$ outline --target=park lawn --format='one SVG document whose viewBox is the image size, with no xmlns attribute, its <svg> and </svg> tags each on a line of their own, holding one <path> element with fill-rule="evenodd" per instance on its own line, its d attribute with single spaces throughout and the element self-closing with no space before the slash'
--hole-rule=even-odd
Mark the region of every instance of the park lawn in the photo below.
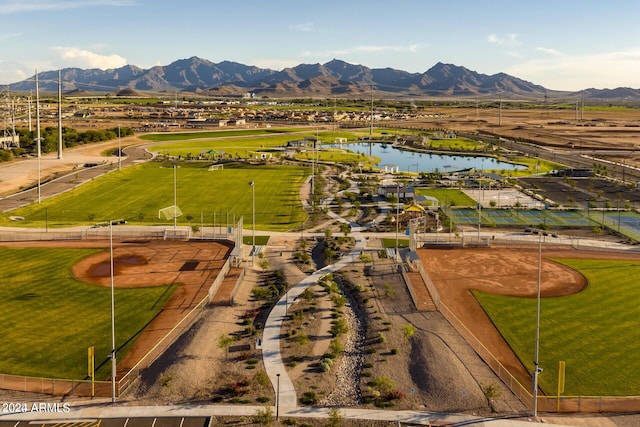
<svg viewBox="0 0 640 427">
<path fill-rule="evenodd" d="M 265 135 L 245 137 L 241 138 L 207 138 L 187 140 L 172 140 L 151 146 L 150 150 L 168 156 L 196 156 L 201 152 L 212 150 L 225 153 L 226 157 L 238 158 L 247 158 L 252 157 L 255 152 L 265 152 L 278 147 L 284 147 L 288 141 L 303 138 L 303 136 L 298 137 L 291 135 L 274 134 L 269 136 Z"/>
<path fill-rule="evenodd" d="M 225 222 L 229 213 L 229 224 L 243 217 L 246 230 L 252 227 L 252 189 L 248 182 L 255 180 L 255 207 L 256 227 L 260 229 L 282 231 L 297 227 L 305 218 L 298 191 L 309 171 L 305 167 L 255 166 L 239 164 L 226 164 L 223 170 L 208 171 L 208 163 L 180 163 L 176 171 L 177 204 L 184 214 L 176 220 L 178 225 L 201 224 L 201 217 L 205 226 L 212 226 L 215 212 L 216 225 L 220 225 L 223 217 Z M 25 217 L 19 225 L 27 227 L 64 227 L 76 225 L 88 225 L 113 219 L 125 219 L 130 223 L 150 225 L 173 225 L 173 220 L 158 219 L 158 210 L 174 205 L 174 171 L 172 165 L 158 162 L 149 162 L 113 172 L 61 195 L 0 215 L 0 224 L 12 224 L 8 216 L 15 215 Z"/>
<path fill-rule="evenodd" d="M 435 139 L 429 138 L 428 142 L 428 146 L 430 149 L 439 150 L 466 151 L 474 151 L 485 146 L 486 144 L 475 141 L 470 140 L 463 138 L 441 139 Z"/>
<path fill-rule="evenodd" d="M 420 195 L 429 196 L 437 198 L 441 206 L 464 206 L 468 207 L 475 206 L 478 204 L 474 200 L 459 189 L 445 188 L 428 188 L 430 189 L 417 188 L 416 193 Z"/>
<path fill-rule="evenodd" d="M 513 177 L 523 177 L 541 175 L 545 175 L 554 170 L 566 169 L 566 167 L 560 164 L 536 158 L 528 157 L 516 157 L 508 159 L 510 162 L 524 166 L 527 168 L 505 171 L 495 171 L 498 173 L 506 174 Z"/>
<path fill-rule="evenodd" d="M 321 162 L 331 162 L 355 165 L 362 162 L 364 167 L 369 168 L 380 162 L 380 158 L 374 156 L 370 156 L 345 150 L 335 149 L 322 149 L 321 151 L 315 152 L 308 151 L 296 154 L 295 159 L 311 161 L 314 159 Z"/>
<path fill-rule="evenodd" d="M 270 152 L 274 155 L 278 155 L 283 152 L 273 149 L 285 147 L 288 141 L 319 137 L 322 144 L 332 143 L 337 138 L 346 138 L 351 142 L 357 142 L 359 137 L 368 135 L 368 132 L 320 131 L 310 127 L 306 128 L 299 128 L 285 129 L 284 132 L 278 129 L 235 131 L 225 131 L 194 133 L 180 133 L 152 134 L 141 137 L 161 143 L 152 146 L 151 150 L 167 156 L 196 156 L 202 152 L 213 150 L 224 153 L 227 157 L 252 158 L 259 152 Z M 381 135 L 374 133 L 374 137 Z"/>
<path fill-rule="evenodd" d="M 153 142 L 182 141 L 188 140 L 224 138 L 235 137 L 256 136 L 274 134 L 287 133 L 300 131 L 300 129 L 294 128 L 270 128 L 268 129 L 248 129 L 228 130 L 193 132 L 159 133 L 148 134 L 140 136 L 141 139 Z"/>
<path fill-rule="evenodd" d="M 637 356 L 640 351 L 640 289 L 637 285 L 637 279 L 640 275 L 640 263 L 633 261 L 573 259 L 557 259 L 561 263 L 580 271 L 588 280 L 588 286 L 580 293 L 566 297 L 545 298 L 541 299 L 540 334 L 540 366 L 544 371 L 539 378 L 541 387 L 547 395 L 555 395 L 557 390 L 557 371 L 558 361 L 566 361 L 565 396 L 640 396 L 640 360 Z M 529 371 L 533 370 L 535 340 L 536 299 L 500 296 L 474 291 L 475 296 L 500 332 Z"/>
<path fill-rule="evenodd" d="M 110 376 L 110 363 L 107 358 L 111 350 L 111 297 L 110 288 L 84 283 L 72 278 L 71 267 L 75 262 L 98 251 L 93 249 L 33 248 L 16 248 L 0 247 L 0 256 L 3 260 L 3 267 L 0 271 L 0 323 L 4 328 L 3 338 L 0 342 L 0 373 L 63 379 L 84 379 L 87 374 L 87 347 L 95 346 L 97 379 L 104 380 Z M 117 360 L 121 360 L 142 330 L 158 313 L 175 289 L 175 285 L 130 289 L 115 289 Z"/>
</svg>

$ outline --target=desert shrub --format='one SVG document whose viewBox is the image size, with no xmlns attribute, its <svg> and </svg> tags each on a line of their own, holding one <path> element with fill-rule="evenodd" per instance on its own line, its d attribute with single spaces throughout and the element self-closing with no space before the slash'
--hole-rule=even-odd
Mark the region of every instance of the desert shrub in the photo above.
<svg viewBox="0 0 640 427">
<path fill-rule="evenodd" d="M 385 376 L 381 376 L 369 382 L 368 385 L 378 390 L 382 393 L 387 393 L 392 391 L 395 387 L 395 383 L 389 378 Z"/>
<path fill-rule="evenodd" d="M 262 369 L 256 372 L 254 376 L 254 379 L 259 386 L 265 387 L 269 385 L 270 381 L 268 376 L 266 372 Z"/>
<path fill-rule="evenodd" d="M 336 308 L 340 308 L 344 307 L 346 303 L 346 299 L 344 295 L 338 294 L 333 294 L 331 298 L 333 303 Z"/>
<path fill-rule="evenodd" d="M 271 425 L 275 421 L 275 417 L 273 412 L 273 408 L 265 405 L 265 409 L 257 410 L 252 419 L 254 423 L 261 425 Z"/>
<path fill-rule="evenodd" d="M 160 376 L 160 380 L 163 387 L 170 387 L 173 377 L 170 375 L 161 374 Z"/>
<path fill-rule="evenodd" d="M 297 343 L 302 346 L 307 345 L 310 341 L 310 339 L 306 333 L 301 333 L 297 335 L 296 340 Z"/>
<path fill-rule="evenodd" d="M 315 393 L 316 392 L 309 391 L 311 392 L 304 392 L 300 398 L 299 400 L 301 404 L 306 405 L 314 405 L 318 403 L 318 399 Z"/>
<path fill-rule="evenodd" d="M 330 341 L 329 347 L 330 353 L 334 355 L 334 357 L 344 351 L 344 348 L 342 343 L 339 339 L 335 338 Z"/>
<path fill-rule="evenodd" d="M 332 408 L 329 412 L 329 417 L 326 425 L 329 427 L 338 427 L 342 425 L 343 417 L 339 410 L 336 408 Z"/>
<path fill-rule="evenodd" d="M 334 320 L 332 325 L 330 329 L 330 333 L 335 337 L 344 334 L 348 332 L 348 326 L 346 322 L 343 318 L 339 318 L 341 319 Z"/>
</svg>

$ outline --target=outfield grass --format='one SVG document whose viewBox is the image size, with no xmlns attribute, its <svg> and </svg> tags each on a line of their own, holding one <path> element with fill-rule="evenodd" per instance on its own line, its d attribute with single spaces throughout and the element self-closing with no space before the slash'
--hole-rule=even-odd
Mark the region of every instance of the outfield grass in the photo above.
<svg viewBox="0 0 640 427">
<path fill-rule="evenodd" d="M 110 288 L 83 283 L 73 278 L 71 268 L 75 262 L 97 251 L 89 249 L 35 248 L 12 248 L 0 247 L 0 257 L 4 262 L 0 271 L 0 323 L 5 328 L 0 344 L 0 372 L 9 374 L 66 379 L 84 379 L 87 374 L 87 348 L 95 345 L 97 379 L 107 379 L 111 372 L 110 362 L 107 358 L 111 350 L 111 305 Z M 143 288 L 115 290 L 116 325 L 116 342 L 118 361 L 124 356 L 146 324 L 154 318 L 174 290 L 175 285 Z"/>
<path fill-rule="evenodd" d="M 441 206 L 476 206 L 478 203 L 459 189 L 444 188 L 422 189 L 417 187 L 416 194 L 428 196 L 437 198 Z"/>
<path fill-rule="evenodd" d="M 212 226 L 215 211 L 217 224 L 229 213 L 229 221 L 244 215 L 244 228 L 252 228 L 252 189 L 248 182 L 255 180 L 255 206 L 256 228 L 269 230 L 284 231 L 295 227 L 303 221 L 305 216 L 299 196 L 299 189 L 307 175 L 307 168 L 299 167 L 265 166 L 251 166 L 236 164 L 226 164 L 223 170 L 209 172 L 207 163 L 181 163 L 176 171 L 177 203 L 184 215 L 178 219 L 178 225 L 189 225 L 189 214 L 193 224 L 200 225 L 201 213 L 204 218 L 204 225 Z M 0 215 L 0 225 L 16 225 L 8 217 L 14 215 L 25 217 L 19 224 L 26 227 L 45 227 L 45 220 L 49 227 L 73 226 L 123 218 L 131 223 L 153 225 L 173 225 L 173 220 L 158 219 L 158 210 L 174 204 L 174 172 L 171 165 L 154 162 L 150 162 L 111 172 L 105 176 L 85 184 L 74 190 L 44 201 Z"/>
<path fill-rule="evenodd" d="M 396 239 L 394 238 L 382 238 L 382 243 L 384 248 L 395 248 L 396 246 Z M 409 239 L 405 239 L 399 238 L 398 241 L 398 245 L 397 247 L 401 248 L 405 248 L 409 247 Z"/>
<path fill-rule="evenodd" d="M 587 288 L 576 295 L 541 299 L 540 340 L 540 366 L 545 370 L 539 377 L 541 387 L 546 394 L 555 395 L 557 387 L 557 361 L 566 361 L 566 375 L 565 396 L 640 396 L 640 361 L 637 356 L 640 352 L 640 289 L 636 280 L 640 275 L 640 263 L 636 261 L 589 260 L 581 259 L 562 259 L 556 260 L 581 272 L 588 280 Z M 536 299 L 499 296 L 473 291 L 476 297 L 493 322 L 529 371 L 533 370 L 535 340 Z"/>
</svg>

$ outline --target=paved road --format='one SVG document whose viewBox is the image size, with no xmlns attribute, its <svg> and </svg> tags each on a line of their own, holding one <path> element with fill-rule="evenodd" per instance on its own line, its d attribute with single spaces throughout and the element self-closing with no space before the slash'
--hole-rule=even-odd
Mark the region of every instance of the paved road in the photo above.
<svg viewBox="0 0 640 427">
<path fill-rule="evenodd" d="M 42 177 L 51 176 L 55 171 L 66 170 L 63 175 L 55 179 L 40 184 L 40 201 L 72 189 L 96 177 L 118 169 L 118 157 L 104 157 L 88 156 L 72 152 L 66 154 L 63 159 L 57 159 L 54 152 L 41 158 L 41 173 Z M 38 201 L 37 172 L 38 159 L 28 159 L 0 166 L 0 194 L 17 189 L 12 188 L 12 183 L 18 176 L 29 176 L 33 181 L 33 188 L 0 198 L 0 212 L 6 212 Z M 148 144 L 143 144 L 126 147 L 123 151 L 125 155 L 121 159 L 121 167 L 148 160 L 152 158 L 152 154 L 145 150 Z M 85 165 L 96 165 L 89 167 Z"/>
</svg>

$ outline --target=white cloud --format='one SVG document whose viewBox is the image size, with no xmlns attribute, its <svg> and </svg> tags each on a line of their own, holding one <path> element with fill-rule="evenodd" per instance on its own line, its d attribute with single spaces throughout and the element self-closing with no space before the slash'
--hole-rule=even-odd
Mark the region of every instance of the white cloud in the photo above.
<svg viewBox="0 0 640 427">
<path fill-rule="evenodd" d="M 130 6 L 136 4 L 136 0 L 9 0 L 0 5 L 0 14 L 6 14 L 32 12 L 67 9 L 82 8 L 97 6 Z"/>
<path fill-rule="evenodd" d="M 563 53 L 555 49 L 551 48 L 538 47 L 534 49 L 539 52 L 554 56 L 563 56 Z"/>
<path fill-rule="evenodd" d="M 0 60 L 0 84 L 6 84 L 15 83 L 24 80 L 33 74 L 34 70 L 32 69 L 30 74 L 26 71 L 24 66 L 21 64 Z"/>
<path fill-rule="evenodd" d="M 500 36 L 494 33 L 487 36 L 487 40 L 491 43 L 496 44 L 500 46 L 512 46 L 510 47 L 516 46 L 520 44 L 519 35 L 514 33 L 508 33 L 504 35 Z"/>
<path fill-rule="evenodd" d="M 6 34 L 0 35 L 0 42 L 4 41 L 11 38 L 14 38 L 22 36 L 22 33 L 9 33 L 11 34 Z"/>
<path fill-rule="evenodd" d="M 295 31 L 306 32 L 311 32 L 315 30 L 315 26 L 314 23 L 304 23 L 300 24 L 293 24 L 289 26 L 290 29 Z"/>
<path fill-rule="evenodd" d="M 94 68 L 107 69 L 117 68 L 126 65 L 126 59 L 116 54 L 107 55 L 103 55 L 86 50 L 74 47 L 53 47 L 52 50 L 58 57 L 58 61 L 62 67 Z"/>
<path fill-rule="evenodd" d="M 580 90 L 590 88 L 604 88 L 627 87 L 640 88 L 640 48 L 633 50 L 601 53 L 592 55 L 572 56 L 566 55 L 541 58 L 527 61 L 508 68 L 505 72 L 517 77 L 522 78 L 555 90 Z"/>
</svg>

